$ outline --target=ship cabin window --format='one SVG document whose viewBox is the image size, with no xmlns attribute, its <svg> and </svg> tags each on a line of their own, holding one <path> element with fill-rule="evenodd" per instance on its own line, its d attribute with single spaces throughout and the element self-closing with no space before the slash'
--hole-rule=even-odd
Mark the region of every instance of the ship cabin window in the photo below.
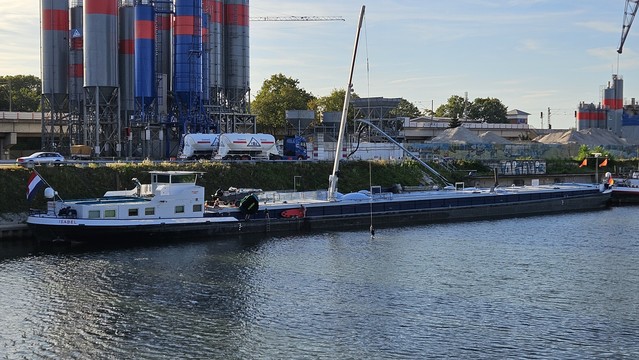
<svg viewBox="0 0 639 360">
<path fill-rule="evenodd" d="M 149 208 L 145 208 L 145 215 L 150 216 L 155 215 L 155 208 L 151 207 Z"/>
<path fill-rule="evenodd" d="M 174 183 L 195 183 L 197 178 L 197 174 L 181 174 L 177 175 L 173 175 L 171 178 L 171 182 Z"/>
<path fill-rule="evenodd" d="M 91 219 L 99 219 L 100 217 L 100 210 L 89 210 L 88 214 L 88 218 Z"/>
<path fill-rule="evenodd" d="M 202 212 L 202 204 L 194 204 L 193 207 L 193 212 Z"/>
<path fill-rule="evenodd" d="M 184 213 L 185 211 L 185 209 L 183 205 L 177 205 L 175 208 L 175 213 Z"/>
<path fill-rule="evenodd" d="M 110 210 L 105 210 L 104 213 L 104 217 L 107 218 L 115 218 L 116 216 L 116 210 L 112 209 Z"/>
<path fill-rule="evenodd" d="M 132 208 L 128 210 L 128 215 L 131 216 L 138 216 L 138 209 L 136 208 Z"/>
<path fill-rule="evenodd" d="M 169 184 L 170 182 L 170 175 L 166 174 L 154 174 L 153 177 L 154 177 L 153 182 L 156 183 Z"/>
</svg>

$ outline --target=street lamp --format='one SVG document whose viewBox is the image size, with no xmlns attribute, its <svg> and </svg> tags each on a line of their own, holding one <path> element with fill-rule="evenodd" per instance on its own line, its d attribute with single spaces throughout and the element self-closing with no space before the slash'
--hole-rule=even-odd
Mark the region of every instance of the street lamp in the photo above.
<svg viewBox="0 0 639 360">
<path fill-rule="evenodd" d="M 598 173 L 599 162 L 598 164 L 598 158 L 603 154 L 599 153 L 592 153 L 592 154 L 595 158 L 595 168 L 596 172 L 595 179 L 596 184 L 600 183 L 599 182 Z"/>
</svg>

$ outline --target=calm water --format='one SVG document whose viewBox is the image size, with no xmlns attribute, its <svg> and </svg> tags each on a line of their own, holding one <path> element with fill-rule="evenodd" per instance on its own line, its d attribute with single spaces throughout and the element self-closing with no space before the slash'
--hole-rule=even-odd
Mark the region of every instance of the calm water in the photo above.
<svg viewBox="0 0 639 360">
<path fill-rule="evenodd" d="M 52 358 L 79 359 L 120 358 L 331 359 L 434 358 L 639 358 L 639 207 L 624 207 L 598 212 L 509 220 L 379 230 L 373 241 L 366 232 L 335 232 L 296 237 L 211 241 L 122 249 L 80 249 L 41 252 L 23 256 L 6 244 L 1 247 L 0 271 L 0 358 Z"/>
</svg>

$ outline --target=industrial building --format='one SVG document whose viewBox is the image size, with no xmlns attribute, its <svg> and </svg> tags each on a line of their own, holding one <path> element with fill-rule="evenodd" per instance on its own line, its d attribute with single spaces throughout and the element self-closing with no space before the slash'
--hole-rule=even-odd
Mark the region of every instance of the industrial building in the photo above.
<svg viewBox="0 0 639 360">
<path fill-rule="evenodd" d="M 189 132 L 255 132 L 255 118 L 249 112 L 249 17 L 248 0 L 41 0 L 41 45 L 43 118 L 42 133 L 43 149 L 65 152 L 74 144 L 90 145 L 98 157 L 141 157 L 160 158 L 176 155 L 182 135 Z"/>
<path fill-rule="evenodd" d="M 617 136 L 624 139 L 631 144 L 639 144 L 639 107 L 634 98 L 631 99 L 629 104 L 624 104 L 623 89 L 623 80 L 620 76 L 613 74 L 612 79 L 603 90 L 603 103 L 596 104 L 584 102 L 580 103 L 576 112 L 577 126 L 577 130 L 583 130 L 592 128 L 609 130 Z"/>
</svg>

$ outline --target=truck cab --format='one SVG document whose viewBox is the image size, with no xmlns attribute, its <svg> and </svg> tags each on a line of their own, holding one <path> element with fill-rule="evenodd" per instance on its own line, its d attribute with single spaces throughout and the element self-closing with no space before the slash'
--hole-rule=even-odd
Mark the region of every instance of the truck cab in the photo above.
<svg viewBox="0 0 639 360">
<path fill-rule="evenodd" d="M 292 136 L 286 136 L 283 141 L 282 158 L 288 160 L 308 160 L 307 150 L 307 146 L 305 138 L 297 135 Z"/>
</svg>

